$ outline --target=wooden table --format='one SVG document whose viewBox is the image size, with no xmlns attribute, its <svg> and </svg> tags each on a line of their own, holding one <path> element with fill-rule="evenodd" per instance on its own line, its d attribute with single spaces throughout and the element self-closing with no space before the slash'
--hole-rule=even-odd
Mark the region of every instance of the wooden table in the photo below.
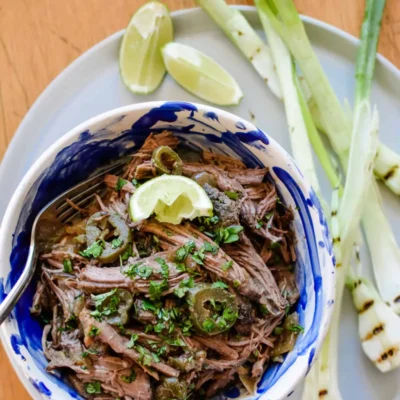
<svg viewBox="0 0 400 400">
<path fill-rule="evenodd" d="M 15 131 L 25 114 L 38 96 L 45 88 L 64 68 L 85 51 L 112 33 L 125 27 L 131 15 L 144 0 L 0 0 L 0 160 L 3 155 Z M 332 24 L 354 35 L 358 35 L 363 13 L 364 0 L 295 0 L 300 12 Z M 400 0 L 387 0 L 387 8 L 384 16 L 379 51 L 400 68 Z M 0 369 L 1 373 L 0 400 L 25 400 L 30 398 L 15 374 L 3 350 L 0 345 Z M 165 0 L 171 10 L 194 7 L 194 0 Z M 252 0 L 233 0 L 232 4 L 252 4 Z"/>
</svg>

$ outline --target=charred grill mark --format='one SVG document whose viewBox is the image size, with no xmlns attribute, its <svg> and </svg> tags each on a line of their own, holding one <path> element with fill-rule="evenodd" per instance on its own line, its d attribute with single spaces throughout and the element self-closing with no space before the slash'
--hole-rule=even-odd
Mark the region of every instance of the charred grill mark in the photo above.
<svg viewBox="0 0 400 400">
<path fill-rule="evenodd" d="M 399 165 L 396 165 L 394 166 L 388 170 L 388 172 L 383 176 L 383 180 L 387 181 L 388 180 L 392 177 L 393 177 L 399 167 Z"/>
<path fill-rule="evenodd" d="M 383 331 L 384 331 L 384 326 L 385 325 L 381 324 L 377 326 L 362 339 L 362 341 L 367 341 L 371 339 L 375 336 L 376 336 Z"/>
<path fill-rule="evenodd" d="M 390 348 L 390 349 L 383 353 L 376 361 L 376 363 L 380 363 L 385 361 L 389 358 L 393 357 L 399 350 L 398 348 Z"/>
<path fill-rule="evenodd" d="M 341 240 L 340 237 L 337 237 L 333 238 L 333 243 L 335 244 L 336 243 L 340 243 Z"/>
<path fill-rule="evenodd" d="M 359 314 L 361 314 L 366 311 L 372 306 L 373 306 L 374 302 L 374 300 L 370 300 L 366 302 L 365 302 L 363 306 L 358 311 Z"/>
<path fill-rule="evenodd" d="M 400 295 L 398 295 L 394 300 L 395 303 L 399 303 L 400 301 Z"/>
<path fill-rule="evenodd" d="M 331 215 L 333 217 L 337 215 L 337 210 L 332 210 Z"/>
<path fill-rule="evenodd" d="M 319 396 L 320 398 L 324 397 L 328 395 L 328 391 L 327 389 L 323 389 L 319 391 Z"/>
<path fill-rule="evenodd" d="M 361 280 L 357 280 L 359 281 L 354 282 L 353 287 L 354 285 L 354 289 L 356 289 L 360 284 L 361 286 L 362 281 Z"/>
</svg>

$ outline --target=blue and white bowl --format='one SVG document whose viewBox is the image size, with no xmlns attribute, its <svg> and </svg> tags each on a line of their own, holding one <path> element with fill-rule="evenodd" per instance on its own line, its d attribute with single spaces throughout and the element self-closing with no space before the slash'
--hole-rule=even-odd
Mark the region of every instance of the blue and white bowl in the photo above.
<svg viewBox="0 0 400 400">
<path fill-rule="evenodd" d="M 241 159 L 248 167 L 267 166 L 285 203 L 296 210 L 294 223 L 297 239 L 297 280 L 300 291 L 300 298 L 297 308 L 304 331 L 299 337 L 293 351 L 288 354 L 282 364 L 273 364 L 267 369 L 258 386 L 257 394 L 246 398 L 271 400 L 282 399 L 291 394 L 294 387 L 307 373 L 320 348 L 330 321 L 334 299 L 335 265 L 331 240 L 326 221 L 316 195 L 288 153 L 272 139 L 249 122 L 227 112 L 200 104 L 173 102 L 152 102 L 132 105 L 107 112 L 89 120 L 67 133 L 46 151 L 34 164 L 19 185 L 10 202 L 0 229 L 0 301 L 4 298 L 21 273 L 27 257 L 32 223 L 39 210 L 59 194 L 85 179 L 109 161 L 132 153 L 139 148 L 150 133 L 171 130 L 189 146 L 199 149 L 210 149 Z M 31 317 L 29 310 L 35 289 L 33 281 L 16 307 L 12 315 L 1 327 L 1 338 L 13 366 L 33 399 L 67 400 L 81 398 L 74 390 L 64 382 L 63 377 L 49 374 L 45 370 L 47 362 L 43 354 L 41 342 L 42 330 L 37 319 Z M 235 388 L 219 396 L 220 400 L 240 397 L 239 390 Z"/>
</svg>

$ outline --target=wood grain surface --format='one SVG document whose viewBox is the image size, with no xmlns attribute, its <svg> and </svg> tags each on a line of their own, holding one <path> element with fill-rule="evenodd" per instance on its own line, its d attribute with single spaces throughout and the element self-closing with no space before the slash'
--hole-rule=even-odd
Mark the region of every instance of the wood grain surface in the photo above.
<svg viewBox="0 0 400 400">
<path fill-rule="evenodd" d="M 1 159 L 14 133 L 25 114 L 41 92 L 66 66 L 88 49 L 111 34 L 125 27 L 131 15 L 146 0 L 0 0 L 0 159 Z M 364 0 L 295 0 L 300 12 L 327 22 L 357 37 L 363 14 Z M 400 0 L 388 0 L 383 22 L 379 51 L 400 68 Z M 30 398 L 15 374 L 1 346 L 0 347 L 0 400 L 26 400 Z M 191 7 L 195 5 L 193 0 L 164 0 L 171 10 Z M 252 4 L 252 0 L 228 1 L 233 4 Z"/>
</svg>

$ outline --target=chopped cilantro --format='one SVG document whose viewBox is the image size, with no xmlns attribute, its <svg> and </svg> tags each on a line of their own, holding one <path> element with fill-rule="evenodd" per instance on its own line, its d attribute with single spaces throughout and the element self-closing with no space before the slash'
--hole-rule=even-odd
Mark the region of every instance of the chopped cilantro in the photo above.
<svg viewBox="0 0 400 400">
<path fill-rule="evenodd" d="M 172 346 L 181 347 L 185 347 L 186 345 L 186 344 L 182 339 L 178 338 L 173 338 L 163 337 L 164 342 Z"/>
<path fill-rule="evenodd" d="M 126 347 L 130 349 L 134 347 L 135 343 L 138 339 L 139 336 L 136 334 L 132 334 L 130 339 L 126 345 Z"/>
<path fill-rule="evenodd" d="M 160 361 L 160 360 L 159 356 L 155 353 L 151 353 L 151 355 L 155 363 L 159 363 Z"/>
<path fill-rule="evenodd" d="M 132 179 L 132 181 L 131 181 L 133 185 L 133 186 L 138 187 L 140 186 L 139 181 L 138 183 L 137 179 Z"/>
<path fill-rule="evenodd" d="M 160 257 L 156 257 L 155 260 L 156 262 L 160 264 L 161 268 L 161 274 L 164 279 L 164 280 L 168 280 L 169 276 L 169 268 L 165 260 Z"/>
<path fill-rule="evenodd" d="M 228 322 L 230 323 L 236 321 L 236 320 L 238 317 L 238 313 L 233 310 L 232 308 L 228 307 L 229 308 L 225 308 L 223 312 L 222 317 L 224 319 Z"/>
<path fill-rule="evenodd" d="M 263 226 L 263 222 L 264 221 L 261 220 L 257 221 L 256 226 L 257 229 L 259 229 Z"/>
<path fill-rule="evenodd" d="M 91 326 L 90 331 L 89 329 L 88 335 L 89 337 L 93 337 L 97 336 L 100 332 L 100 329 L 94 326 Z"/>
<path fill-rule="evenodd" d="M 161 322 L 157 323 L 154 327 L 154 331 L 157 333 L 161 333 L 165 328 L 165 324 Z"/>
<path fill-rule="evenodd" d="M 235 288 L 239 287 L 241 284 L 242 283 L 238 280 L 234 280 L 233 285 Z"/>
<path fill-rule="evenodd" d="M 141 346 L 137 345 L 136 348 L 140 354 L 139 361 L 138 359 L 139 363 L 140 363 L 145 366 L 151 366 L 152 362 L 152 359 L 151 354 L 148 350 Z"/>
<path fill-rule="evenodd" d="M 126 375 L 125 377 L 125 375 L 121 376 L 122 381 L 126 382 L 127 383 L 131 383 L 136 380 L 136 374 L 134 370 L 132 368 L 130 375 Z"/>
<path fill-rule="evenodd" d="M 239 196 L 237 192 L 230 191 L 226 191 L 224 192 L 226 196 L 233 200 L 238 200 Z"/>
<path fill-rule="evenodd" d="M 212 244 L 206 241 L 203 246 L 204 250 L 204 252 L 210 252 L 214 254 L 218 252 L 218 246 Z"/>
<path fill-rule="evenodd" d="M 112 296 L 116 294 L 117 289 L 116 289 L 111 290 L 111 291 L 97 295 L 91 295 L 91 299 L 94 301 L 95 305 L 96 308 L 100 307 L 106 299 L 110 298 Z"/>
<path fill-rule="evenodd" d="M 267 305 L 261 304 L 260 303 L 259 309 L 262 315 L 264 316 L 268 314 L 269 312 L 267 307 L 265 306 Z"/>
<path fill-rule="evenodd" d="M 97 381 L 93 381 L 95 382 L 92 382 L 85 384 L 85 389 L 88 394 L 101 394 L 102 392 L 101 387 L 101 383 Z"/>
<path fill-rule="evenodd" d="M 157 311 L 157 307 L 150 301 L 146 299 L 145 298 L 142 302 L 141 307 L 144 311 Z"/>
<path fill-rule="evenodd" d="M 180 282 L 179 287 L 174 290 L 174 293 L 177 297 L 182 298 L 184 297 L 186 293 L 189 289 L 194 287 L 194 280 L 191 276 L 190 278 L 184 279 L 184 280 Z"/>
<path fill-rule="evenodd" d="M 181 263 L 177 263 L 176 265 L 176 269 L 180 272 L 186 272 L 187 270 L 186 266 L 184 265 L 186 264 Z"/>
<path fill-rule="evenodd" d="M 157 300 L 160 298 L 164 288 L 164 282 L 151 281 L 150 283 L 149 290 L 149 295 L 151 300 Z"/>
<path fill-rule="evenodd" d="M 122 246 L 123 242 L 120 238 L 116 238 L 112 240 L 111 245 L 112 249 L 116 249 Z"/>
<path fill-rule="evenodd" d="M 204 251 L 205 251 L 203 247 L 198 251 L 197 251 L 192 254 L 192 258 L 196 263 L 200 265 L 204 265 L 204 261 L 205 257 Z"/>
<path fill-rule="evenodd" d="M 195 250 L 196 246 L 194 241 L 192 240 L 190 240 L 177 250 L 175 254 L 175 260 L 178 261 L 184 261 L 189 254 Z"/>
<path fill-rule="evenodd" d="M 142 261 L 138 263 L 129 265 L 123 272 L 126 275 L 132 279 L 133 278 L 137 276 L 138 276 L 143 279 L 147 279 L 148 278 L 152 275 L 153 271 L 152 267 L 144 265 L 143 265 Z"/>
<path fill-rule="evenodd" d="M 94 257 L 92 258 L 96 258 L 98 257 L 102 254 L 103 250 L 103 241 L 99 240 L 90 245 L 86 250 L 80 252 L 79 254 L 84 257 L 89 258 Z"/>
<path fill-rule="evenodd" d="M 69 259 L 64 259 L 63 264 L 63 266 L 64 272 L 68 273 L 72 273 L 73 270 L 72 265 L 72 261 Z"/>
<path fill-rule="evenodd" d="M 212 319 L 208 318 L 205 321 L 204 319 L 202 326 L 205 332 L 209 333 L 213 331 L 215 328 L 215 323 Z"/>
<path fill-rule="evenodd" d="M 226 271 L 232 267 L 233 263 L 233 262 L 234 261 L 230 260 L 226 262 L 221 266 L 221 267 L 223 271 Z"/>
<path fill-rule="evenodd" d="M 118 193 L 124 186 L 124 185 L 128 183 L 127 181 L 119 177 L 116 185 L 115 189 Z"/>
<path fill-rule="evenodd" d="M 224 282 L 221 281 L 217 281 L 212 284 L 213 289 L 214 288 L 228 289 L 226 288 L 228 288 L 228 284 L 227 286 Z"/>
<path fill-rule="evenodd" d="M 217 229 L 213 235 L 214 239 L 214 240 L 217 244 L 222 243 L 226 243 L 226 244 L 235 242 L 239 240 L 239 236 L 238 234 L 243 231 L 243 227 L 239 225 L 232 225 L 230 226 L 225 228 L 221 228 Z"/>
<path fill-rule="evenodd" d="M 271 242 L 269 248 L 272 249 L 276 249 L 280 247 L 280 243 L 278 242 Z"/>
<path fill-rule="evenodd" d="M 274 212 L 269 212 L 271 213 L 267 213 L 264 218 L 264 219 L 268 221 L 270 218 L 271 220 L 271 218 L 274 214 Z"/>
</svg>

